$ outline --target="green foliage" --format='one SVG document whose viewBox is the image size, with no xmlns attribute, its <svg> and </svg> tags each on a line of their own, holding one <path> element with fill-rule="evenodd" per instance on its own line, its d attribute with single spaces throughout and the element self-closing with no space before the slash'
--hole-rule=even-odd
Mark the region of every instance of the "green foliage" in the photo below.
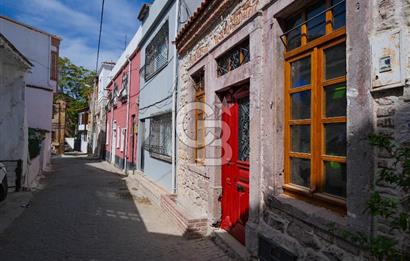
<svg viewBox="0 0 410 261">
<path fill-rule="evenodd" d="M 393 165 L 381 167 L 376 180 L 376 185 L 384 184 L 395 188 L 400 192 L 400 196 L 394 198 L 383 195 L 376 191 L 373 192 L 368 202 L 368 206 L 367 210 L 372 216 L 384 219 L 389 223 L 390 230 L 402 235 L 406 235 L 410 238 L 410 214 L 409 216 L 410 204 L 409 196 L 410 190 L 410 146 L 403 145 L 399 146 L 395 145 L 391 137 L 379 135 L 372 135 L 370 138 L 370 144 L 374 146 L 383 152 L 388 154 L 393 160 Z M 394 238 L 378 235 L 369 240 L 368 244 L 368 248 L 371 254 L 381 260 L 410 260 L 410 254 L 405 249 L 401 249 L 399 244 L 403 242 L 398 242 Z"/>
<path fill-rule="evenodd" d="M 30 128 L 29 127 L 28 134 L 28 147 L 30 159 L 32 159 L 36 157 L 40 154 L 41 148 L 41 144 L 45 137 L 45 135 L 44 131 L 36 129 Z"/>
<path fill-rule="evenodd" d="M 60 74 L 59 83 L 59 89 L 63 92 L 56 95 L 54 99 L 63 99 L 67 102 L 66 119 L 66 127 L 68 135 L 72 136 L 74 134 L 77 123 L 78 112 L 83 109 L 88 107 L 88 101 L 93 91 L 94 81 L 96 77 L 96 73 L 85 68 L 74 64 L 67 58 L 59 58 L 59 65 Z"/>
<path fill-rule="evenodd" d="M 385 185 L 396 189 L 401 195 L 397 197 L 387 196 L 377 191 L 373 191 L 367 203 L 367 208 L 364 210 L 374 217 L 384 219 L 390 231 L 397 235 L 406 235 L 410 239 L 410 146 L 406 145 L 399 146 L 395 145 L 391 137 L 379 135 L 373 135 L 369 137 L 370 144 L 374 146 L 382 153 L 392 159 L 392 164 L 384 167 L 379 167 L 379 171 L 376 179 L 376 185 Z M 369 238 L 365 233 L 356 232 L 342 231 L 342 236 L 369 252 L 373 257 L 379 260 L 410 260 L 410 256 L 409 249 L 403 249 L 407 246 L 397 238 L 390 237 L 378 234 Z"/>
</svg>

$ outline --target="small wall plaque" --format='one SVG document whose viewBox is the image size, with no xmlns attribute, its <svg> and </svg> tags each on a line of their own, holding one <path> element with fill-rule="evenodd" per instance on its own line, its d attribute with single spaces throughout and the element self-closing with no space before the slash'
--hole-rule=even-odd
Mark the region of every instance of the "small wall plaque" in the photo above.
<svg viewBox="0 0 410 261">
<path fill-rule="evenodd" d="M 379 64 L 379 72 L 381 73 L 385 72 L 390 71 L 392 70 L 391 65 L 391 57 L 389 56 L 385 56 L 381 58 L 380 57 Z"/>
</svg>

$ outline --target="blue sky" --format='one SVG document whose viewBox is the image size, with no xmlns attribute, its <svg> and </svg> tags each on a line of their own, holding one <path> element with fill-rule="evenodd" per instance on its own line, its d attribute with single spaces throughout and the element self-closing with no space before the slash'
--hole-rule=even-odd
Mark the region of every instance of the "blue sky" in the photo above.
<svg viewBox="0 0 410 261">
<path fill-rule="evenodd" d="M 60 48 L 60 56 L 67 57 L 75 64 L 84 66 L 93 70 L 95 69 L 101 6 L 102 0 L 0 0 L 0 13 L 18 21 L 28 24 L 63 38 Z M 100 61 L 116 61 L 119 57 L 125 46 L 125 39 L 130 40 L 137 30 L 139 26 L 137 15 L 142 4 L 148 1 L 140 0 L 105 0 L 104 20 L 100 56 Z"/>
</svg>

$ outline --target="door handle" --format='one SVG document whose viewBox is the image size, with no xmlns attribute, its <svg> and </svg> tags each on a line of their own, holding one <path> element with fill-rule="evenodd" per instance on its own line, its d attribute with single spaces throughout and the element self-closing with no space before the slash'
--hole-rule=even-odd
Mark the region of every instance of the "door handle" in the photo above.
<svg viewBox="0 0 410 261">
<path fill-rule="evenodd" d="M 237 184 L 237 191 L 240 192 L 245 192 L 245 187 L 241 186 L 243 185 Z"/>
</svg>

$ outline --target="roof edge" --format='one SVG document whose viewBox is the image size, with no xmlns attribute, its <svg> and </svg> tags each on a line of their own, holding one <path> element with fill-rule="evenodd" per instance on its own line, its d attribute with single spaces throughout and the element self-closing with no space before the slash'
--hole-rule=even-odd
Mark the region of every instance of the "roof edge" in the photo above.
<svg viewBox="0 0 410 261">
<path fill-rule="evenodd" d="M 0 39 L 4 41 L 7 46 L 8 46 L 11 51 L 15 53 L 18 58 L 29 68 L 33 67 L 33 64 L 17 49 L 1 32 L 0 35 Z"/>
<path fill-rule="evenodd" d="M 0 15 L 0 19 L 3 19 L 18 25 L 25 27 L 29 29 L 46 35 L 52 37 L 56 38 L 61 41 L 63 39 L 60 36 L 49 33 L 42 30 L 34 27 L 30 25 L 20 22 L 3 15 Z"/>
</svg>

